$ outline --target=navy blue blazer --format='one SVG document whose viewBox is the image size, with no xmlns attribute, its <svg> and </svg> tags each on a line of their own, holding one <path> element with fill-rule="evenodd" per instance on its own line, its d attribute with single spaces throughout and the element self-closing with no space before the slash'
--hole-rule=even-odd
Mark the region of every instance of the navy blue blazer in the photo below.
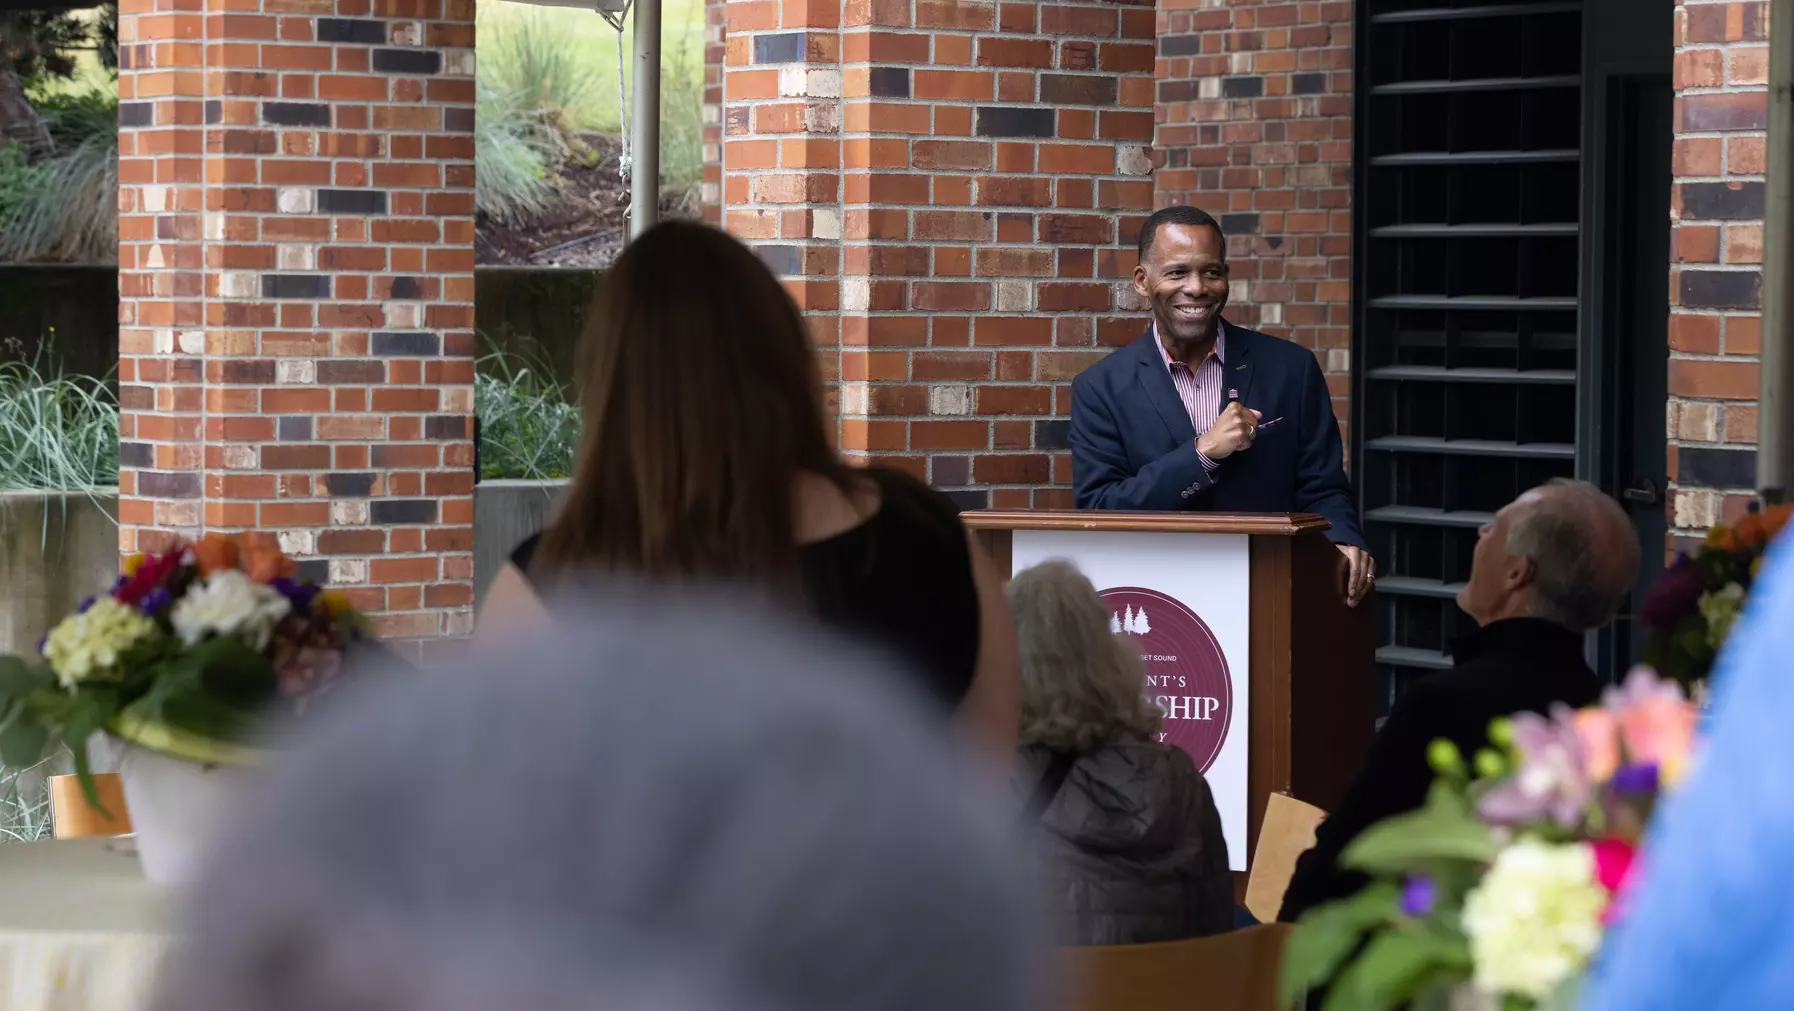
<svg viewBox="0 0 1794 1011">
<path fill-rule="evenodd" d="M 1234 512 L 1316 512 L 1331 521 L 1330 540 L 1368 549 L 1343 468 L 1342 444 L 1326 380 L 1311 350 L 1275 337 L 1229 324 L 1224 326 L 1224 383 L 1247 407 L 1262 412 L 1262 422 L 1284 420 L 1259 432 L 1252 447 L 1221 460 L 1212 476 L 1205 471 L 1196 452 L 1196 434 L 1151 332 L 1080 373 L 1074 381 L 1069 440 L 1077 507 L 1087 509 Z"/>
</svg>

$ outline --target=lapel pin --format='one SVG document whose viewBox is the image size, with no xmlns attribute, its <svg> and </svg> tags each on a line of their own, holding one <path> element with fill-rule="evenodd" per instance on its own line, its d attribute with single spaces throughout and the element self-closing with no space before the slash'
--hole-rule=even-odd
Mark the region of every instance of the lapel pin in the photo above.
<svg viewBox="0 0 1794 1011">
<path fill-rule="evenodd" d="M 1230 388 L 1228 392 L 1229 399 L 1238 399 L 1238 390 Z"/>
<path fill-rule="evenodd" d="M 1236 366 L 1236 370 L 1244 370 L 1248 367 L 1243 363 Z"/>
</svg>

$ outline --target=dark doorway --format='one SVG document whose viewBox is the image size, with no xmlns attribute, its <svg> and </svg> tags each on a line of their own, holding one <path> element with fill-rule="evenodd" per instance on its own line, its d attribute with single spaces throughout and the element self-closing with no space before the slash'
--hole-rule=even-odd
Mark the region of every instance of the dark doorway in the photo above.
<svg viewBox="0 0 1794 1011">
<path fill-rule="evenodd" d="M 1644 632 L 1634 617 L 1636 604 L 1662 569 L 1667 535 L 1667 475 L 1666 440 L 1668 281 L 1673 92 L 1669 76 L 1619 79 L 1610 82 L 1607 123 L 1610 141 L 1605 184 L 1609 278 L 1597 324 L 1615 382 L 1608 382 L 1603 406 L 1602 455 L 1613 462 L 1601 481 L 1621 498 L 1635 525 L 1641 546 L 1641 566 L 1631 604 L 1598 645 L 1598 654 L 1609 672 L 1621 673 L 1641 656 Z"/>
</svg>

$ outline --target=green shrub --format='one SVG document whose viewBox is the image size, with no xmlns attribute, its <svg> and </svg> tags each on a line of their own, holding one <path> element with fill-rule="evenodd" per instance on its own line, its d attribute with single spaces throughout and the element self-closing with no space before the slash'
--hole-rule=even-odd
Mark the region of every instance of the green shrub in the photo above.
<svg viewBox="0 0 1794 1011">
<path fill-rule="evenodd" d="M 514 100 L 481 82 L 476 93 L 475 122 L 475 194 L 477 211 L 508 224 L 521 224 L 539 215 L 550 206 L 556 191 L 546 175 L 550 153 L 544 149 L 516 108 Z"/>
<path fill-rule="evenodd" d="M 0 260 L 18 262 L 47 260 L 101 264 L 115 260 L 117 244 L 117 95 L 94 90 L 81 94 L 49 96 L 39 108 L 56 145 L 56 153 L 28 167 L 18 164 L 14 155 L 11 163 L 0 163 Z"/>
<path fill-rule="evenodd" d="M 567 388 L 517 354 L 496 348 L 478 360 L 475 379 L 475 412 L 480 424 L 480 465 L 482 479 L 556 479 L 570 477 L 579 440 L 580 426 L 577 408 L 570 401 Z"/>
<path fill-rule="evenodd" d="M 48 374 L 39 364 L 45 357 L 41 351 L 33 363 L 0 362 L 0 491 L 33 490 L 83 490 L 116 486 L 118 474 L 118 403 L 106 380 Z"/>
</svg>

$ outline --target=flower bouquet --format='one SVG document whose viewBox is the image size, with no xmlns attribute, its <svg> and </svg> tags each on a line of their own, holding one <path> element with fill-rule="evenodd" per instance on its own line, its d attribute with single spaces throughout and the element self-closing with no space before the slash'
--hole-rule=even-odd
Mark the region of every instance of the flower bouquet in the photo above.
<svg viewBox="0 0 1794 1011">
<path fill-rule="evenodd" d="M 1327 987 L 1325 1008 L 1373 1011 L 1401 1006 L 1570 1009 L 1607 924 L 1622 912 L 1636 850 L 1655 803 L 1685 773 L 1694 745 L 1697 711 L 1675 684 L 1639 667 L 1595 706 L 1576 711 L 1560 706 L 1547 717 L 1524 712 L 1491 727 L 1492 747 L 1476 753 L 1472 771 L 1450 741 L 1435 741 L 1428 756 L 1437 776 L 1423 808 L 1379 822 L 1356 838 L 1342 854 L 1342 865 L 1367 873 L 1372 881 L 1357 894 L 1313 909 L 1303 916 L 1286 952 L 1283 981 L 1286 1000 L 1310 988 Z"/>
<path fill-rule="evenodd" d="M 1655 582 L 1639 608 L 1639 619 L 1649 632 L 1643 659 L 1662 673 L 1691 688 L 1705 682 L 1723 641 L 1742 607 L 1769 544 L 1786 524 L 1794 506 L 1776 505 L 1761 510 L 1753 503 L 1750 511 L 1734 525 L 1712 527 L 1702 547 L 1693 555 L 1682 554 Z"/>
<path fill-rule="evenodd" d="M 215 534 L 155 555 L 135 555 L 126 560 L 121 577 L 106 595 L 86 600 L 38 643 L 39 657 L 0 656 L 0 763 L 22 767 L 36 763 L 57 745 L 69 748 L 90 803 L 98 805 L 86 743 L 93 733 L 104 730 L 133 748 L 121 770 L 146 869 L 153 871 L 148 834 L 157 802 L 135 786 L 157 768 L 198 772 L 255 763 L 258 755 L 250 735 L 265 720 L 297 715 L 339 680 L 348 651 L 364 637 L 364 623 L 343 595 L 294 579 L 294 563 L 281 552 L 270 533 L 236 535 Z"/>
</svg>

